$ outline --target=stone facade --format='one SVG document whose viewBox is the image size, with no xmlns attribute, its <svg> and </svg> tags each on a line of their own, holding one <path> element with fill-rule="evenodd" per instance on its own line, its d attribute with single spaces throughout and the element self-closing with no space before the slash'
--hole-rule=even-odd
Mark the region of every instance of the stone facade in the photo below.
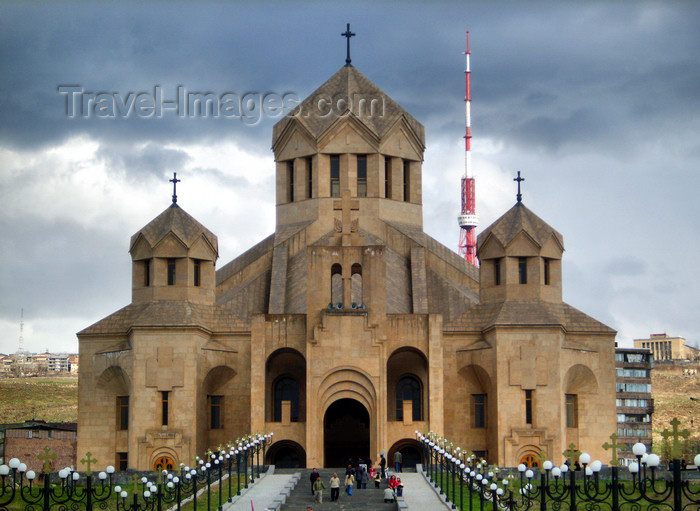
<svg viewBox="0 0 700 511">
<path fill-rule="evenodd" d="M 78 452 L 89 450 L 106 462 L 125 457 L 130 468 L 149 469 L 164 460 L 190 463 L 194 455 L 251 431 L 276 433 L 267 460 L 279 465 L 340 466 L 348 456 L 378 459 L 378 453 L 401 451 L 409 465 L 421 456 L 414 432 L 432 430 L 502 466 L 536 462 L 542 455 L 562 463 L 562 452 L 571 442 L 604 460 L 602 445 L 616 429 L 615 398 L 614 331 L 562 301 L 561 262 L 564 238 L 520 202 L 478 236 L 480 267 L 473 266 L 423 232 L 421 179 L 425 136 L 423 126 L 352 66 L 345 66 L 274 127 L 272 146 L 276 162 L 276 232 L 215 272 L 217 238 L 174 203 L 131 239 L 133 303 L 79 333 L 81 359 Z M 351 98 L 342 112 L 321 110 L 319 98 Z"/>
</svg>

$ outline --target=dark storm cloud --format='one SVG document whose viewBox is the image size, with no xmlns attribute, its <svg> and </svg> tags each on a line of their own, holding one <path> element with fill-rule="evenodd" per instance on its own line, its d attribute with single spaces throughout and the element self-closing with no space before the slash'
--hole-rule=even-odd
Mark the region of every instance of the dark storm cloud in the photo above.
<svg viewBox="0 0 700 511">
<path fill-rule="evenodd" d="M 116 240 L 111 238 L 100 225 L 91 229 L 71 221 L 42 219 L 37 217 L 26 217 L 10 219 L 0 215 L 0 230 L 3 234 L 3 242 L 0 246 L 0 257 L 4 267 L 0 275 L 0 288 L 4 290 L 0 297 L 0 310 L 4 311 L 3 316 L 14 319 L 15 308 L 20 306 L 30 307 L 41 314 L 54 317 L 63 314 L 89 314 L 104 310 L 100 302 L 109 301 L 109 294 L 97 297 L 90 275 L 100 275 L 101 286 L 116 291 L 122 297 L 131 285 L 120 277 L 129 269 L 130 261 L 125 255 L 128 250 L 128 240 Z"/>
<path fill-rule="evenodd" d="M 164 148 L 154 143 L 150 142 L 142 147 L 127 146 L 123 144 L 101 144 L 95 154 L 98 159 L 104 162 L 107 167 L 111 169 L 124 172 L 131 179 L 142 179 L 145 174 L 162 179 L 164 175 L 181 170 L 191 157 L 181 150 Z"/>
</svg>

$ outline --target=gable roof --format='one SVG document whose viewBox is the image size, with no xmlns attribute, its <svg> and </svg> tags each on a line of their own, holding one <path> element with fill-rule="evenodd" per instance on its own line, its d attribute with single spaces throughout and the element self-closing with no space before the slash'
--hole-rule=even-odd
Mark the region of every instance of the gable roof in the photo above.
<svg viewBox="0 0 700 511">
<path fill-rule="evenodd" d="M 615 334 L 613 329 L 564 302 L 554 303 L 536 300 L 514 300 L 491 303 L 479 304 L 471 308 L 454 320 L 445 324 L 445 331 L 483 331 L 495 326 L 561 326 L 568 332 Z"/>
<path fill-rule="evenodd" d="M 234 314 L 221 307 L 197 304 L 185 301 L 170 301 L 163 300 L 127 306 L 79 332 L 77 336 L 88 335 L 126 334 L 134 327 L 200 327 L 212 331 L 221 332 L 245 330 L 245 323 Z"/>
<path fill-rule="evenodd" d="M 381 140 L 402 117 L 425 148 L 425 131 L 423 125 L 419 122 L 353 66 L 344 66 L 310 95 L 288 115 L 275 124 L 273 128 L 272 146 L 274 147 L 290 123 L 297 121 L 316 139 L 335 123 L 337 119 L 345 114 L 336 110 L 337 105 L 333 104 L 333 114 L 329 114 L 330 106 L 327 101 L 337 101 L 338 98 L 349 99 L 352 115 Z M 370 108 L 371 101 L 377 99 L 381 104 L 374 113 Z M 363 107 L 359 104 L 364 100 Z"/>
<path fill-rule="evenodd" d="M 563 250 L 564 246 L 563 236 L 543 220 L 535 214 L 521 202 L 517 202 L 513 207 L 478 235 L 477 250 L 482 247 L 486 240 L 493 236 L 496 239 L 505 247 L 509 245 L 521 232 L 527 233 L 533 241 L 542 247 L 551 236 L 555 238 Z"/>
<path fill-rule="evenodd" d="M 139 238 L 144 238 L 152 248 L 156 245 L 171 232 L 188 248 L 192 246 L 196 240 L 202 237 L 210 244 L 214 252 L 218 255 L 218 239 L 215 235 L 186 212 L 175 203 L 174 203 L 130 238 L 130 252 Z"/>
</svg>

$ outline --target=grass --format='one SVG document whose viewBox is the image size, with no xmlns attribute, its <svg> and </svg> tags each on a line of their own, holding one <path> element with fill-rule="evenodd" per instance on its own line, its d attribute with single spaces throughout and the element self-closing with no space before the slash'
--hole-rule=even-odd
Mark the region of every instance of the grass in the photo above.
<svg viewBox="0 0 700 511">
<path fill-rule="evenodd" d="M 49 422 L 77 422 L 78 380 L 77 376 L 68 376 L 64 377 L 48 377 L 8 378 L 0 379 L 0 415 L 3 423 L 16 423 L 34 419 Z"/>
</svg>

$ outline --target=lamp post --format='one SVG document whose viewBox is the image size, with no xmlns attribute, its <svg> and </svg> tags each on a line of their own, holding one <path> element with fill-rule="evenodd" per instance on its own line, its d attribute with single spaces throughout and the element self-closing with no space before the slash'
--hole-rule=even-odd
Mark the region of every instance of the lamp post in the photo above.
<svg viewBox="0 0 700 511">
<path fill-rule="evenodd" d="M 239 449 L 235 449 L 234 453 L 236 457 L 237 471 L 237 495 L 241 495 L 240 475 L 241 469 L 241 451 L 239 450 L 242 447 L 239 443 Z"/>
<path fill-rule="evenodd" d="M 452 489 L 451 499 L 452 503 L 452 509 L 456 509 L 456 505 L 455 488 L 456 484 L 455 479 L 455 472 L 456 464 L 458 463 L 458 459 L 454 455 L 450 455 L 448 459 L 450 461 Z"/>
<path fill-rule="evenodd" d="M 464 477 L 464 473 L 466 466 L 462 461 L 459 465 L 460 481 L 460 507 L 459 505 L 460 510 L 464 510 L 463 503 L 463 489 Z"/>
</svg>

